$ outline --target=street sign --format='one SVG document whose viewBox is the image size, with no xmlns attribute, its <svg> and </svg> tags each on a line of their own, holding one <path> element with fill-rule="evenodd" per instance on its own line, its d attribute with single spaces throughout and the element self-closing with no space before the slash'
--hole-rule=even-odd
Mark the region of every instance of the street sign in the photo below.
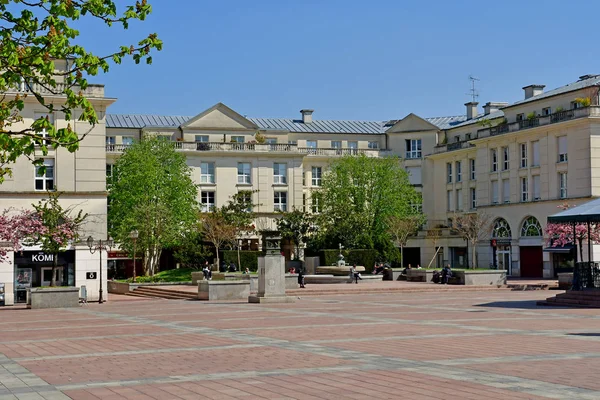
<svg viewBox="0 0 600 400">
<path fill-rule="evenodd" d="M 86 275 L 86 279 L 96 279 L 97 277 L 97 273 L 95 272 L 87 272 Z"/>
</svg>

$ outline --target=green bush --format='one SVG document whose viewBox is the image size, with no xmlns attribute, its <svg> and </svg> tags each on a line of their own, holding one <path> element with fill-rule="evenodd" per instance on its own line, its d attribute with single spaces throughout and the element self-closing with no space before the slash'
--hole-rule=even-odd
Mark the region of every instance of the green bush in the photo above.
<svg viewBox="0 0 600 400">
<path fill-rule="evenodd" d="M 373 249 L 359 249 L 357 250 L 343 250 L 342 253 L 344 256 L 345 262 L 350 265 L 355 264 L 358 266 L 364 266 L 367 273 L 371 273 L 373 270 L 377 255 L 377 251 Z M 338 260 L 339 250 L 327 249 L 320 251 L 320 265 L 326 266 L 335 265 Z"/>
<path fill-rule="evenodd" d="M 249 270 L 254 272 L 258 270 L 258 257 L 263 256 L 263 251 L 240 251 L 240 255 L 241 267 L 243 269 L 248 268 Z M 240 270 L 240 265 L 238 265 L 238 255 L 236 250 L 223 250 L 221 259 L 225 261 L 229 265 L 232 261 Z"/>
</svg>

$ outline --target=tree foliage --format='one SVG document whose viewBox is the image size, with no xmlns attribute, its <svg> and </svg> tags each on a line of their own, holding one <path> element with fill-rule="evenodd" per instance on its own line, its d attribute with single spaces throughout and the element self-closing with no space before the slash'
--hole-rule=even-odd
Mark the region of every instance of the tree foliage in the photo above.
<svg viewBox="0 0 600 400">
<path fill-rule="evenodd" d="M 403 255 L 403 250 L 407 243 L 409 237 L 415 235 L 420 227 L 422 226 L 425 221 L 423 214 L 416 214 L 417 215 L 399 216 L 393 215 L 388 218 L 388 232 L 394 242 L 400 247 L 402 264 L 404 264 Z"/>
<path fill-rule="evenodd" d="M 111 28 L 115 24 L 127 29 L 132 20 L 144 20 L 153 10 L 146 0 L 137 1 L 135 5 L 122 6 L 119 16 L 116 2 L 112 0 L 39 0 L 26 2 L 21 0 L 2 0 L 0 6 L 0 91 L 3 95 L 0 102 L 0 184 L 11 171 L 9 166 L 20 156 L 34 157 L 36 149 L 47 155 L 49 145 L 55 148 L 63 147 L 72 152 L 78 148 L 78 143 L 85 135 L 75 131 L 75 121 L 85 121 L 92 125 L 98 123 L 98 117 L 85 92 L 88 87 L 88 77 L 109 71 L 109 60 L 119 65 L 124 58 L 131 57 L 135 63 L 152 63 L 151 51 L 162 49 L 162 43 L 154 33 L 133 44 L 122 45 L 111 54 L 97 55 L 79 44 L 80 31 L 72 27 L 74 23 L 82 26 L 97 20 Z M 69 122 L 65 128 L 56 129 L 47 118 L 41 117 L 28 126 L 23 126 L 22 112 L 26 102 L 35 101 L 49 112 L 60 111 Z M 60 101 L 49 101 L 48 97 L 60 96 Z M 39 159 L 34 159 L 34 164 L 41 165 Z M 42 131 L 48 133 L 45 138 Z"/>
<path fill-rule="evenodd" d="M 214 246 L 216 250 L 216 262 L 217 266 L 220 264 L 219 251 L 226 244 L 233 244 L 237 238 L 238 229 L 227 217 L 222 211 L 221 209 L 213 209 L 212 211 L 204 213 L 199 213 L 199 219 L 196 225 L 195 229 L 202 234 L 203 238 Z"/>
<path fill-rule="evenodd" d="M 579 223 L 575 224 L 575 233 L 573 228 L 573 224 L 563 223 L 547 223 L 545 230 L 545 235 L 547 239 L 547 244 L 552 247 L 563 247 L 567 245 L 577 245 L 579 248 L 579 261 L 583 260 L 583 242 L 591 239 L 592 242 L 600 243 L 600 224 L 594 223 L 590 224 L 590 234 L 588 239 L 588 231 L 587 224 Z M 557 207 L 560 209 L 565 210 L 575 206 L 565 203 Z"/>
<path fill-rule="evenodd" d="M 314 232 L 314 224 L 312 216 L 304 211 L 298 209 L 294 209 L 290 212 L 282 213 L 281 217 L 277 221 L 277 227 L 283 239 L 289 240 L 293 241 L 295 250 L 295 259 L 298 260 L 302 259 L 300 252 L 300 248 L 308 241 L 310 234 Z"/>
<path fill-rule="evenodd" d="M 484 212 L 476 212 L 478 213 L 456 214 L 452 220 L 451 229 L 455 231 L 464 239 L 468 242 L 471 247 L 472 254 L 471 261 L 471 268 L 477 268 L 477 245 L 479 241 L 485 239 L 491 230 L 492 226 L 492 217 L 488 214 Z"/>
<path fill-rule="evenodd" d="M 347 156 L 333 162 L 328 172 L 324 174 L 321 193 L 322 209 L 319 219 L 319 233 L 323 248 L 336 248 L 340 242 L 347 248 L 364 249 L 377 249 L 381 255 L 388 255 L 393 251 L 397 252 L 391 240 L 388 229 L 389 218 L 393 216 L 400 218 L 415 214 L 413 206 L 420 203 L 421 199 L 410 183 L 407 172 L 403 169 L 397 157 L 373 158 L 362 155 L 360 156 Z"/>
<path fill-rule="evenodd" d="M 157 270 L 157 266 L 163 249 L 169 247 L 177 247 L 181 242 L 196 220 L 197 210 L 197 189 L 191 178 L 191 169 L 187 164 L 184 156 L 176 152 L 171 142 L 149 137 L 134 144 L 126 150 L 116 163 L 112 183 L 109 189 L 109 201 L 108 222 L 110 235 L 120 244 L 122 249 L 132 253 L 133 243 L 129 236 L 133 229 L 138 230 L 137 248 L 143 256 L 143 265 L 144 273 L 153 275 Z"/>
</svg>

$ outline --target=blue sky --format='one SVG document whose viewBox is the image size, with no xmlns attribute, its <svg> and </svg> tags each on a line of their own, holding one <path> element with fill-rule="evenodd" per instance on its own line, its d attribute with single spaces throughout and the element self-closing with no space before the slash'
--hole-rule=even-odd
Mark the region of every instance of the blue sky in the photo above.
<svg viewBox="0 0 600 400">
<path fill-rule="evenodd" d="M 260 0 L 149 0 L 154 10 L 148 21 L 134 23 L 127 32 L 118 28 L 106 29 L 96 24 L 82 25 L 82 43 L 99 54 L 105 54 L 155 31 L 164 40 L 164 50 L 155 54 L 152 66 L 127 63 L 112 68 L 108 75 L 95 77 L 92 81 L 105 84 L 107 95 L 119 99 L 110 109 L 111 113 L 151 113 L 175 115 L 194 115 L 220 101 L 244 115 L 255 117 L 298 117 L 300 108 L 315 108 L 315 119 L 383 120 L 402 117 L 411 112 L 426 117 L 463 114 L 469 86 L 468 75 L 479 77 L 480 104 L 490 101 L 517 101 L 523 97 L 522 87 L 533 83 L 544 84 L 550 89 L 576 80 L 580 75 L 600 73 L 599 56 L 594 45 L 600 3 L 583 0 L 572 3 L 561 1 L 450 1 Z M 129 3 L 134 0 L 120 0 L 116 3 Z"/>
</svg>

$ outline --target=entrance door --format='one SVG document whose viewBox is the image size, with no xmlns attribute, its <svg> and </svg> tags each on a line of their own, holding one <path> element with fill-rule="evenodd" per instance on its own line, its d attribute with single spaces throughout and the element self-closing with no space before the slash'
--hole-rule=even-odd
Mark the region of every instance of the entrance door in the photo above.
<svg viewBox="0 0 600 400">
<path fill-rule="evenodd" d="M 520 273 L 521 277 L 534 278 L 539 278 L 543 277 L 543 257 L 542 252 L 543 250 L 541 246 L 520 246 Z"/>
<path fill-rule="evenodd" d="M 496 264 L 498 270 L 507 270 L 507 275 L 511 275 L 511 253 L 510 246 L 498 246 L 496 252 Z"/>
<path fill-rule="evenodd" d="M 42 267 L 41 270 L 41 286 L 50 286 L 52 278 L 52 267 Z M 61 266 L 57 267 L 57 276 L 56 285 L 58 286 L 62 286 L 63 284 L 63 268 L 64 267 Z"/>
</svg>

